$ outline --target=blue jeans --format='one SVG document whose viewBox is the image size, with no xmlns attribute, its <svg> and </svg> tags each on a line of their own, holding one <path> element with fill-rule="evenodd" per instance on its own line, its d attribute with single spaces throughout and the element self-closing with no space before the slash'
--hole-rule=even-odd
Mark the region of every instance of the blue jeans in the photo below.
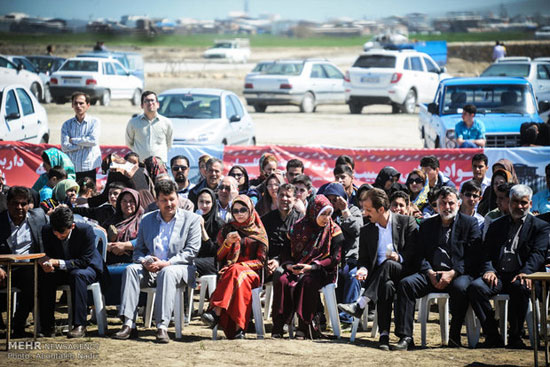
<svg viewBox="0 0 550 367">
<path fill-rule="evenodd" d="M 339 287 L 344 290 L 340 293 L 341 303 L 353 303 L 359 298 L 361 289 L 361 285 L 360 281 L 356 279 L 357 268 L 355 265 L 347 264 L 339 270 Z M 344 323 L 352 323 L 353 319 L 351 316 L 346 313 L 342 312 L 340 314 L 340 321 Z"/>
<path fill-rule="evenodd" d="M 458 147 L 461 148 L 478 148 L 480 147 L 473 142 L 474 141 L 466 140 Z"/>
</svg>

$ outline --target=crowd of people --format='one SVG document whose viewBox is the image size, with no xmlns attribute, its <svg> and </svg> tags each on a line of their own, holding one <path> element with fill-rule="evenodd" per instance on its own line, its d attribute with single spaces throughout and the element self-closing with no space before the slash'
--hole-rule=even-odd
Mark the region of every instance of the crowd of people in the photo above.
<svg viewBox="0 0 550 367">
<path fill-rule="evenodd" d="M 389 166 L 382 169 L 373 184 L 356 185 L 353 158 L 342 155 L 333 163 L 334 180 L 316 189 L 299 159 L 288 160 L 285 172 L 274 154 L 266 153 L 259 160 L 260 175 L 252 179 L 244 166 L 224 167 L 224 161 L 204 155 L 197 161 L 202 179 L 194 185 L 189 180 L 190 158 L 177 154 L 166 163 L 171 142 L 171 121 L 157 114 L 158 102 L 156 94 L 149 91 L 142 94 L 143 113 L 129 120 L 125 138 L 132 152 L 123 157 L 111 154 L 101 159 L 99 148 L 100 121 L 88 115 L 89 97 L 77 92 L 72 99 L 75 116 L 63 125 L 61 150 L 49 147 L 42 155 L 45 172 L 32 187 L 7 186 L 2 175 L 0 199 L 0 254 L 46 253 L 39 263 L 39 328 L 42 336 L 55 336 L 54 308 L 59 284 L 70 285 L 73 325 L 67 336 L 75 339 L 86 335 L 88 307 L 87 286 L 100 281 L 107 305 L 117 306 L 123 327 L 111 336 L 116 339 L 136 338 L 141 288 L 156 288 L 154 311 L 157 342 L 166 343 L 170 340 L 167 330 L 171 320 L 178 287 L 195 285 L 198 276 L 217 275 L 217 287 L 210 297 L 208 309 L 200 318 L 209 328 L 220 327 L 229 339 L 243 338 L 251 324 L 252 290 L 273 282 L 272 338 L 283 338 L 297 316 L 296 338 L 323 338 L 325 325 L 319 289 L 336 281 L 341 323 L 349 325 L 368 308 L 376 310 L 380 334 L 379 347 L 384 350 L 409 350 L 413 345 L 415 300 L 431 292 L 449 292 L 451 318 L 449 347 L 461 347 L 461 331 L 469 304 L 482 324 L 486 347 L 504 346 L 489 299 L 499 293 L 510 294 L 508 348 L 524 348 L 523 329 L 532 282 L 524 276 L 545 269 L 550 238 L 550 164 L 545 167 L 547 188 L 534 195 L 531 187 L 519 184 L 512 162 L 502 159 L 490 166 L 486 155 L 478 153 L 471 158 L 473 178 L 458 187 L 441 172 L 437 156 L 424 156 L 417 167 L 406 175 Z M 13 323 L 14 337 L 26 337 L 27 318 L 33 306 L 33 274 L 30 268 L 22 267 L 12 272 L 12 284 L 21 290 Z M 102 255 L 95 246 L 94 227 L 107 233 L 107 253 Z M 96 169 L 102 169 L 108 180 L 102 192 L 96 192 Z M 392 312 L 398 344 L 389 346 Z M 0 282 L 5 286 L 7 273 L 0 268 Z"/>
</svg>

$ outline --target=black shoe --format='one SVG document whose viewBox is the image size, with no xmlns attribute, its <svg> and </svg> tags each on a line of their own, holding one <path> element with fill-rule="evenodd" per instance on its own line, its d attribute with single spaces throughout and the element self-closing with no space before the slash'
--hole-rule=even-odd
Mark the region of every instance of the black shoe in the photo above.
<svg viewBox="0 0 550 367">
<path fill-rule="evenodd" d="M 219 321 L 219 316 L 215 314 L 215 312 L 211 310 L 206 312 L 201 315 L 201 320 L 208 326 L 212 329 L 214 329 L 217 325 Z"/>
<path fill-rule="evenodd" d="M 271 338 L 274 339 L 283 339 L 284 337 L 282 333 L 272 333 Z"/>
<path fill-rule="evenodd" d="M 234 335 L 234 339 L 244 339 L 245 337 L 245 332 L 243 330 L 239 330 L 235 336 Z"/>
<path fill-rule="evenodd" d="M 508 343 L 505 347 L 505 348 L 510 349 L 515 349 L 519 350 L 524 349 L 528 349 L 526 345 L 525 345 L 523 341 L 520 337 L 518 338 L 510 338 L 509 342 Z"/>
<path fill-rule="evenodd" d="M 413 348 L 414 347 L 414 343 L 412 337 L 401 337 L 399 341 L 393 348 L 393 350 L 396 350 L 400 351 L 405 350 L 409 350 Z"/>
<path fill-rule="evenodd" d="M 500 348 L 504 347 L 504 344 L 500 336 L 487 336 L 484 342 L 477 345 L 477 348 Z"/>
<path fill-rule="evenodd" d="M 348 314 L 351 316 L 358 318 L 362 318 L 360 317 L 362 316 L 364 309 L 358 306 L 360 305 L 356 302 L 352 303 L 346 304 L 338 304 L 338 308 L 339 310 Z"/>
<path fill-rule="evenodd" d="M 80 326 L 75 326 L 67 335 L 68 338 L 81 338 L 85 336 L 86 336 L 86 326 L 78 325 Z"/>
<path fill-rule="evenodd" d="M 379 341 L 379 349 L 386 351 L 388 351 L 390 350 L 389 341 L 389 336 L 387 335 L 381 335 Z"/>
<path fill-rule="evenodd" d="M 137 330 L 136 328 L 132 328 L 126 325 L 123 325 L 120 331 L 119 331 L 113 335 L 112 334 L 112 338 L 120 340 L 134 339 L 137 338 Z"/>
<path fill-rule="evenodd" d="M 458 337 L 454 336 L 456 337 L 449 337 L 448 345 L 446 345 L 450 348 L 461 348 L 462 346 L 461 341 L 459 335 Z"/>
</svg>

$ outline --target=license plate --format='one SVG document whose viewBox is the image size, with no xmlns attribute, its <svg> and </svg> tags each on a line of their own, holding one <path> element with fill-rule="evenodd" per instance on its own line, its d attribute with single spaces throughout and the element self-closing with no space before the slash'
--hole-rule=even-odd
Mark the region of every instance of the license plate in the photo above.
<svg viewBox="0 0 550 367">
<path fill-rule="evenodd" d="M 361 80 L 362 83 L 378 83 L 379 81 L 379 77 L 371 76 L 367 76 L 369 77 L 362 77 Z"/>
<path fill-rule="evenodd" d="M 272 98 L 272 94 L 264 93 L 260 93 L 262 94 L 258 94 L 258 98 Z"/>
<path fill-rule="evenodd" d="M 80 84 L 80 79 L 64 79 L 64 84 L 69 85 L 75 85 Z"/>
</svg>

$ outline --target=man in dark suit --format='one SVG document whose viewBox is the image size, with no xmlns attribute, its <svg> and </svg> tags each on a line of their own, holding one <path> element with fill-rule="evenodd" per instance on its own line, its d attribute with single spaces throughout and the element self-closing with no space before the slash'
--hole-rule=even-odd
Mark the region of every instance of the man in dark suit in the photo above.
<svg viewBox="0 0 550 367">
<path fill-rule="evenodd" d="M 381 189 L 375 188 L 362 193 L 360 199 L 363 204 L 363 209 L 371 221 L 360 229 L 359 254 L 357 276 L 359 280 L 366 280 L 365 291 L 360 299 L 356 303 L 339 305 L 340 310 L 357 317 L 361 315 L 366 304 L 370 300 L 377 304 L 378 321 L 380 332 L 379 348 L 385 350 L 389 350 L 389 333 L 391 321 L 392 304 L 398 282 L 411 266 L 418 231 L 415 219 L 409 216 L 393 213 L 389 210 L 390 204 L 387 194 Z"/>
<path fill-rule="evenodd" d="M 459 213 L 459 204 L 458 195 L 454 187 L 442 186 L 436 195 L 437 199 L 437 210 L 439 214 L 428 219 L 420 225 L 417 251 L 420 256 L 420 271 L 401 280 L 398 286 L 395 313 L 396 334 L 400 339 L 394 350 L 405 350 L 413 346 L 412 334 L 416 299 L 424 296 L 432 292 L 448 292 L 450 296 L 450 309 L 452 317 L 449 342 L 449 346 L 460 347 L 460 331 L 468 308 L 467 289 L 478 269 L 475 253 L 479 247 L 481 234 L 476 218 Z"/>
<path fill-rule="evenodd" d="M 47 223 L 47 217 L 41 208 L 29 210 L 29 204 L 32 199 L 28 188 L 21 186 L 14 186 L 7 191 L 7 210 L 0 212 L 0 254 L 22 254 L 39 253 L 43 251 L 43 245 L 41 231 L 42 227 Z M 23 267 L 14 267 L 12 271 L 12 285 L 20 289 L 19 302 L 14 318 L 14 337 L 22 337 L 26 335 L 24 329 L 29 312 L 33 309 L 34 301 L 34 274 L 33 267 L 27 266 Z M 0 284 L 5 287 L 7 275 L 6 271 L 0 267 Z M 5 301 L 0 304 L 5 306 Z"/>
<path fill-rule="evenodd" d="M 56 290 L 59 285 L 66 284 L 70 286 L 72 295 L 74 328 L 67 334 L 68 338 L 76 338 L 85 336 L 86 332 L 87 300 L 87 286 L 107 275 L 102 258 L 95 245 L 95 235 L 91 226 L 84 223 L 74 223 L 73 213 L 68 207 L 63 205 L 56 208 L 50 216 L 50 224 L 43 227 L 42 234 L 46 256 L 40 262 L 43 271 L 39 276 L 39 297 L 41 333 L 45 336 L 53 335 L 55 299 Z"/>
<path fill-rule="evenodd" d="M 486 336 L 484 347 L 493 347 L 502 346 L 502 340 L 498 332 L 493 310 L 489 301 L 491 297 L 499 293 L 509 294 L 510 298 L 508 311 L 510 326 L 508 348 L 521 349 L 525 347 L 521 338 L 521 334 L 528 306 L 530 290 L 534 284 L 524 276 L 539 271 L 543 267 L 549 243 L 550 226 L 542 220 L 529 214 L 531 206 L 532 191 L 527 185 L 514 185 L 510 191 L 509 214 L 499 218 L 490 224 L 483 247 L 486 259 L 483 268 L 483 276 L 473 281 L 468 292 L 472 307 L 482 326 Z"/>
</svg>

